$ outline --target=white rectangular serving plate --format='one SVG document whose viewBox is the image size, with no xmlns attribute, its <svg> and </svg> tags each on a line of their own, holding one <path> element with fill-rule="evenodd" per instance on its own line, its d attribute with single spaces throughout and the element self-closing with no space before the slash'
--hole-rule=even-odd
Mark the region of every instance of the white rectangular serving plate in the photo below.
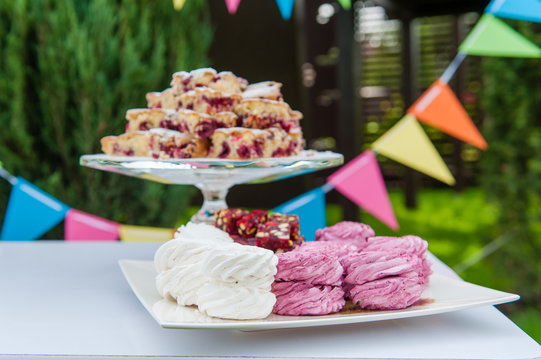
<svg viewBox="0 0 541 360">
<path fill-rule="evenodd" d="M 228 320 L 209 317 L 203 314 L 195 307 L 182 306 L 172 301 L 163 299 L 156 290 L 155 283 L 156 272 L 152 261 L 130 260 L 120 260 L 119 264 L 126 279 L 138 299 L 157 322 L 164 328 L 181 329 L 225 329 L 248 330 L 262 330 L 346 324 L 406 318 L 438 314 L 480 306 L 495 305 L 515 301 L 519 299 L 518 295 L 492 289 L 437 274 L 433 274 L 419 302 L 408 308 L 400 310 L 370 311 L 348 311 L 329 315 L 313 316 L 283 316 L 272 314 L 265 319 L 251 320 Z"/>
</svg>

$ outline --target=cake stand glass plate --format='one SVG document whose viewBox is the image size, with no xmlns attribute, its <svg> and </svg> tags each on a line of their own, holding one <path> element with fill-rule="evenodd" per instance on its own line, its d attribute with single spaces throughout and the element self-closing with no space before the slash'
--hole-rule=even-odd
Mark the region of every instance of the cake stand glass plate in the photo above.
<svg viewBox="0 0 541 360">
<path fill-rule="evenodd" d="M 214 211 L 228 207 L 225 201 L 229 188 L 237 184 L 252 183 L 262 183 L 274 181 L 304 174 L 336 166 L 343 164 L 343 155 L 329 151 L 323 152 L 307 150 L 296 156 L 245 160 L 237 160 L 202 158 L 184 159 L 156 159 L 144 157 L 111 156 L 103 154 L 85 155 L 80 158 L 80 165 L 101 170 L 168 184 L 175 184 L 194 185 L 201 190 L 204 200 L 202 207 L 191 221 L 212 223 Z"/>
<path fill-rule="evenodd" d="M 368 322 L 415 317 L 438 314 L 480 306 L 501 304 L 518 300 L 520 296 L 495 290 L 438 274 L 433 274 L 419 302 L 408 308 L 400 310 L 374 311 L 345 311 L 335 314 L 320 316 L 283 316 L 272 314 L 265 319 L 253 320 L 228 320 L 209 317 L 199 312 L 196 307 L 189 307 L 178 305 L 174 302 L 161 298 L 155 287 L 156 272 L 152 261 L 132 260 L 120 260 L 119 264 L 126 279 L 137 297 L 153 318 L 164 328 L 179 329 L 232 329 L 249 331 L 345 324 Z"/>
</svg>

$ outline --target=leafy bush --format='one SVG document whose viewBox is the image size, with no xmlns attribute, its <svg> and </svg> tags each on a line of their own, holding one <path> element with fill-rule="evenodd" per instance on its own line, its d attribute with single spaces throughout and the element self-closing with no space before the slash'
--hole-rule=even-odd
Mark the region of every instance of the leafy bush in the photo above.
<svg viewBox="0 0 541 360">
<path fill-rule="evenodd" d="M 124 115 L 127 108 L 146 107 L 145 92 L 167 88 L 173 71 L 204 66 L 208 62 L 206 54 L 212 38 L 208 9 L 204 0 L 187 1 L 181 12 L 174 11 L 171 1 L 44 0 L 40 1 L 0 1 L 0 123 L 3 129 L 0 133 L 0 159 L 8 171 L 27 179 L 72 207 L 124 223 L 161 226 L 173 226 L 195 192 L 191 187 L 164 185 L 81 167 L 78 158 L 84 154 L 101 152 L 99 139 L 105 135 L 122 133 L 125 125 Z M 2 185 L 0 206 L 5 207 L 8 193 Z"/>
<path fill-rule="evenodd" d="M 483 130 L 489 147 L 482 160 L 483 174 L 483 182 L 488 198 L 498 204 L 500 210 L 499 225 L 501 233 L 509 236 L 509 242 L 496 254 L 494 263 L 496 273 L 503 278 L 511 278 L 514 290 L 522 296 L 521 304 L 539 308 L 541 303 L 541 233 L 539 223 L 541 212 L 539 193 L 541 195 L 541 86 L 541 59 L 493 59 L 484 60 L 484 74 L 485 82 L 482 97 L 486 119 Z M 528 38 L 541 46 L 541 25 L 524 22 L 513 22 L 512 25 Z"/>
</svg>

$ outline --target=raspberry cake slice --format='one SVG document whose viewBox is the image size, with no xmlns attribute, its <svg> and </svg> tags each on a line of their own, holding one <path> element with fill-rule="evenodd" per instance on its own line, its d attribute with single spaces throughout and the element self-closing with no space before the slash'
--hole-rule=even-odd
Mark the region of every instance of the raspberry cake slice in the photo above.
<svg viewBox="0 0 541 360">
<path fill-rule="evenodd" d="M 228 128 L 236 126 L 238 117 L 233 112 L 221 112 L 211 115 L 200 113 L 190 110 L 180 109 L 175 114 L 164 119 L 160 126 L 166 128 L 173 129 L 177 129 L 182 132 L 190 134 L 199 138 L 207 138 L 211 136 L 217 128 Z"/>
<path fill-rule="evenodd" d="M 132 132 L 150 130 L 148 129 L 164 127 L 160 125 L 164 119 L 175 114 L 175 111 L 170 109 L 153 108 L 151 109 L 141 108 L 139 109 L 131 109 L 127 110 L 126 115 L 126 119 L 128 122 L 126 126 L 126 132 Z"/>
<path fill-rule="evenodd" d="M 212 115 L 205 114 L 183 109 L 177 111 L 165 109 L 129 109 L 126 114 L 126 118 L 128 121 L 127 132 L 131 132 L 141 130 L 147 130 L 153 128 L 162 128 L 179 131 L 200 138 L 209 138 L 216 128 L 227 128 L 236 126 L 237 122 L 237 116 L 231 112 L 223 112 Z"/>
<path fill-rule="evenodd" d="M 245 79 L 238 77 L 230 71 L 225 71 L 218 73 L 212 68 L 201 68 L 189 72 L 181 71 L 173 74 L 173 79 L 171 83 L 172 88 L 175 94 L 179 95 L 199 87 L 207 87 L 227 94 L 240 93 L 246 89 L 248 83 Z"/>
<path fill-rule="evenodd" d="M 272 81 L 267 81 L 251 84 L 249 84 L 242 94 L 243 98 L 258 98 L 279 101 L 283 101 L 283 96 L 280 89 L 281 89 L 282 85 L 281 83 Z"/>
<path fill-rule="evenodd" d="M 226 128 L 216 129 L 210 138 L 211 146 L 208 153 L 208 157 L 215 158 L 240 159 L 249 159 L 267 157 L 279 157 L 297 155 L 303 148 L 302 132 L 296 131 L 289 134 L 279 128 L 259 129 L 251 129 L 239 127 L 232 128 Z"/>
<path fill-rule="evenodd" d="M 248 159 L 265 157 L 269 157 L 272 153 L 274 147 L 272 142 L 268 140 L 269 132 L 265 130 L 255 129 L 250 129 L 237 127 L 229 128 L 216 129 L 210 138 L 211 146 L 208 153 L 208 157 L 215 158 L 240 159 Z"/>
<path fill-rule="evenodd" d="M 221 112 L 230 112 L 235 106 L 241 102 L 242 98 L 241 94 L 232 94 L 228 95 L 224 93 L 205 87 L 200 87 L 182 94 L 177 98 L 178 100 L 177 109 L 186 109 L 208 114 L 212 115 Z"/>
<path fill-rule="evenodd" d="M 239 117 L 239 122 L 244 127 L 251 128 L 264 129 L 272 127 L 279 127 L 288 132 L 295 128 L 300 128 L 299 124 L 302 114 L 297 111 L 293 111 L 287 103 L 273 100 L 263 99 L 244 99 L 234 106 L 233 110 Z"/>
<path fill-rule="evenodd" d="M 270 128 L 265 130 L 270 133 L 269 140 L 273 142 L 274 145 L 270 157 L 280 157 L 298 155 L 304 148 L 304 141 L 300 127 L 292 129 L 288 134 L 283 129 L 275 128 Z"/>
<path fill-rule="evenodd" d="M 135 156 L 152 157 L 156 159 L 179 158 L 193 158 L 205 156 L 209 144 L 204 139 L 197 139 L 191 136 L 173 130 L 161 129 L 151 129 L 147 131 L 140 131 L 122 134 L 118 136 L 108 136 L 101 139 L 102 151 L 108 155 L 119 156 Z"/>
<path fill-rule="evenodd" d="M 148 108 L 155 108 L 170 109 L 174 110 L 177 109 L 178 103 L 177 96 L 173 93 L 173 89 L 169 88 L 159 92 L 150 92 L 146 94 L 147 104 Z"/>
</svg>

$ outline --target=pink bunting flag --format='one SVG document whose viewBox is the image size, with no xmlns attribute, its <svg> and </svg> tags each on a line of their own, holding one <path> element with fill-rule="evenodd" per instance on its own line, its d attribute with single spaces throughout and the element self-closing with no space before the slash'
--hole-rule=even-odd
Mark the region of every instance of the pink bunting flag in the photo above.
<svg viewBox="0 0 541 360">
<path fill-rule="evenodd" d="M 241 0 L 225 0 L 226 5 L 229 13 L 231 14 L 235 14 L 239 6 Z"/>
<path fill-rule="evenodd" d="M 70 209 L 67 213 L 65 219 L 65 241 L 116 241 L 119 237 L 119 232 L 120 224 L 109 220 L 74 209 Z"/>
<path fill-rule="evenodd" d="M 345 165 L 333 174 L 327 179 L 329 184 L 359 206 L 377 218 L 393 230 L 398 230 L 399 226 L 394 213 L 380 169 L 373 151 L 367 150 Z"/>
</svg>

